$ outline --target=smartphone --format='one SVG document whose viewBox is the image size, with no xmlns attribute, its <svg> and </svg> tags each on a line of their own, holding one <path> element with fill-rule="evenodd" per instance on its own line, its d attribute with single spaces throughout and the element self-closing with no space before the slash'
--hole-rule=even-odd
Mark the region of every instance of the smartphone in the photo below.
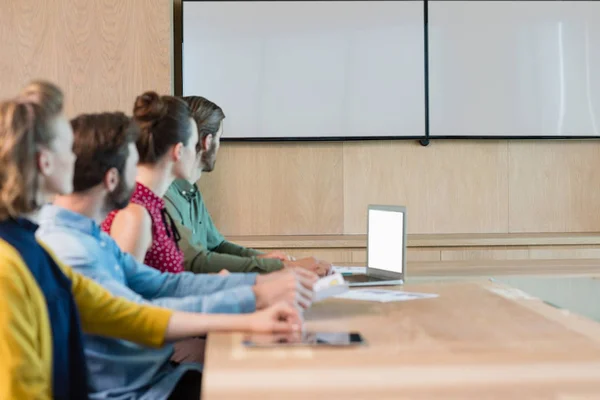
<svg viewBox="0 0 600 400">
<path fill-rule="evenodd" d="M 305 332 L 284 335 L 276 334 L 272 335 L 258 334 L 247 336 L 243 341 L 243 345 L 247 347 L 296 347 L 300 346 L 321 347 L 348 347 L 365 345 L 366 343 L 361 334 L 357 332 Z"/>
</svg>

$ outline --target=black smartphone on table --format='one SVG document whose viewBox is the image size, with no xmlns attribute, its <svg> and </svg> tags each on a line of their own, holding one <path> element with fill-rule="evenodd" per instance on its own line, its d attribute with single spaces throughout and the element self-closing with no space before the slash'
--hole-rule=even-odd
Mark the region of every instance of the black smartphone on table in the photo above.
<svg viewBox="0 0 600 400">
<path fill-rule="evenodd" d="M 299 347 L 303 346 L 316 347 L 349 347 L 366 345 L 366 342 L 360 333 L 356 332 L 301 332 L 303 333 L 283 334 L 257 334 L 246 336 L 243 341 L 243 346 L 254 348 L 283 347 Z"/>
</svg>

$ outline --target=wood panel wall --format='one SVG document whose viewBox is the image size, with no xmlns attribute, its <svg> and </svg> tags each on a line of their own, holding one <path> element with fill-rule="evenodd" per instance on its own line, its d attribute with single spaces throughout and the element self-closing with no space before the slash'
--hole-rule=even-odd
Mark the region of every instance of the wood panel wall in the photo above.
<svg viewBox="0 0 600 400">
<path fill-rule="evenodd" d="M 200 181 L 207 205 L 219 227 L 226 235 L 363 234 L 366 228 L 366 208 L 369 203 L 400 204 L 408 206 L 408 233 L 501 233 L 524 232 L 600 232 L 600 142 L 596 140 L 584 141 L 462 141 L 433 141 L 429 147 L 421 147 L 418 143 L 402 141 L 329 143 L 225 143 L 220 150 L 215 171 L 204 175 Z"/>
<path fill-rule="evenodd" d="M 66 93 L 66 112 L 70 115 L 85 112 L 121 110 L 130 113 L 136 96 L 149 89 L 164 93 L 172 92 L 172 0 L 0 0 L 0 98 L 12 97 L 30 80 L 36 78 L 48 79 L 59 84 Z"/>
</svg>

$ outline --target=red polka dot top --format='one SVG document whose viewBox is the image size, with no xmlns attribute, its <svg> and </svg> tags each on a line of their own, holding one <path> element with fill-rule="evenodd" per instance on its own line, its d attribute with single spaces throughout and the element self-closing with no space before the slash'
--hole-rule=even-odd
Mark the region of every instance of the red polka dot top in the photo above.
<svg viewBox="0 0 600 400">
<path fill-rule="evenodd" d="M 182 252 L 178 247 L 177 242 L 179 239 L 179 235 L 173 221 L 166 211 L 164 200 L 159 197 L 147 187 L 137 182 L 130 202 L 143 206 L 147 210 L 151 217 L 152 223 L 152 243 L 150 248 L 146 254 L 144 261 L 145 264 L 163 272 L 179 273 L 184 271 L 183 267 L 184 257 Z M 101 226 L 102 230 L 109 233 L 116 214 L 120 211 L 116 210 L 108 215 Z"/>
</svg>

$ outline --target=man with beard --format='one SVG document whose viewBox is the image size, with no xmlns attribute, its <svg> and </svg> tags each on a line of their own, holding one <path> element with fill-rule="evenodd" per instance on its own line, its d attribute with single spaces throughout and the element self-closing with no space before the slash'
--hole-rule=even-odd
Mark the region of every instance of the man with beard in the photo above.
<svg viewBox="0 0 600 400">
<path fill-rule="evenodd" d="M 200 96 L 182 97 L 191 109 L 193 117 L 197 124 L 199 137 L 197 153 L 197 167 L 196 174 L 190 182 L 179 179 L 172 184 L 164 196 L 167 210 L 174 219 L 181 237 L 179 244 L 184 254 L 184 268 L 195 273 L 215 273 L 223 271 L 236 272 L 251 272 L 266 273 L 279 270 L 285 267 L 308 269 L 324 277 L 332 267 L 329 263 L 310 257 L 296 260 L 281 252 L 262 253 L 253 249 L 246 248 L 227 241 L 216 228 L 208 211 L 196 183 L 200 178 L 202 172 L 209 172 L 214 169 L 223 129 L 223 120 L 225 116 L 221 108 L 214 103 Z"/>
<path fill-rule="evenodd" d="M 134 301 L 182 311 L 218 313 L 249 313 L 278 301 L 287 301 L 304 308 L 308 306 L 312 298 L 312 286 L 318 277 L 310 272 L 287 271 L 261 276 L 256 274 L 198 275 L 187 272 L 178 274 L 164 273 L 138 262 L 130 255 L 122 252 L 112 238 L 100 230 L 99 224 L 111 210 L 126 207 L 134 189 L 138 156 L 135 142 L 139 128 L 123 113 L 84 114 L 71 121 L 74 134 L 74 150 L 76 157 L 73 194 L 57 197 L 52 205 L 45 206 L 41 212 L 37 236 L 62 260 L 76 271 L 94 279 L 115 295 Z M 85 349 L 90 375 L 89 389 L 91 398 L 166 398 L 175 390 L 182 393 L 187 391 L 175 387 L 176 381 L 195 385 L 199 382 L 189 374 L 199 374 L 201 367 L 197 362 L 202 362 L 204 344 L 201 338 L 191 339 L 156 349 L 145 348 L 126 341 L 93 336 L 85 336 Z"/>
</svg>

